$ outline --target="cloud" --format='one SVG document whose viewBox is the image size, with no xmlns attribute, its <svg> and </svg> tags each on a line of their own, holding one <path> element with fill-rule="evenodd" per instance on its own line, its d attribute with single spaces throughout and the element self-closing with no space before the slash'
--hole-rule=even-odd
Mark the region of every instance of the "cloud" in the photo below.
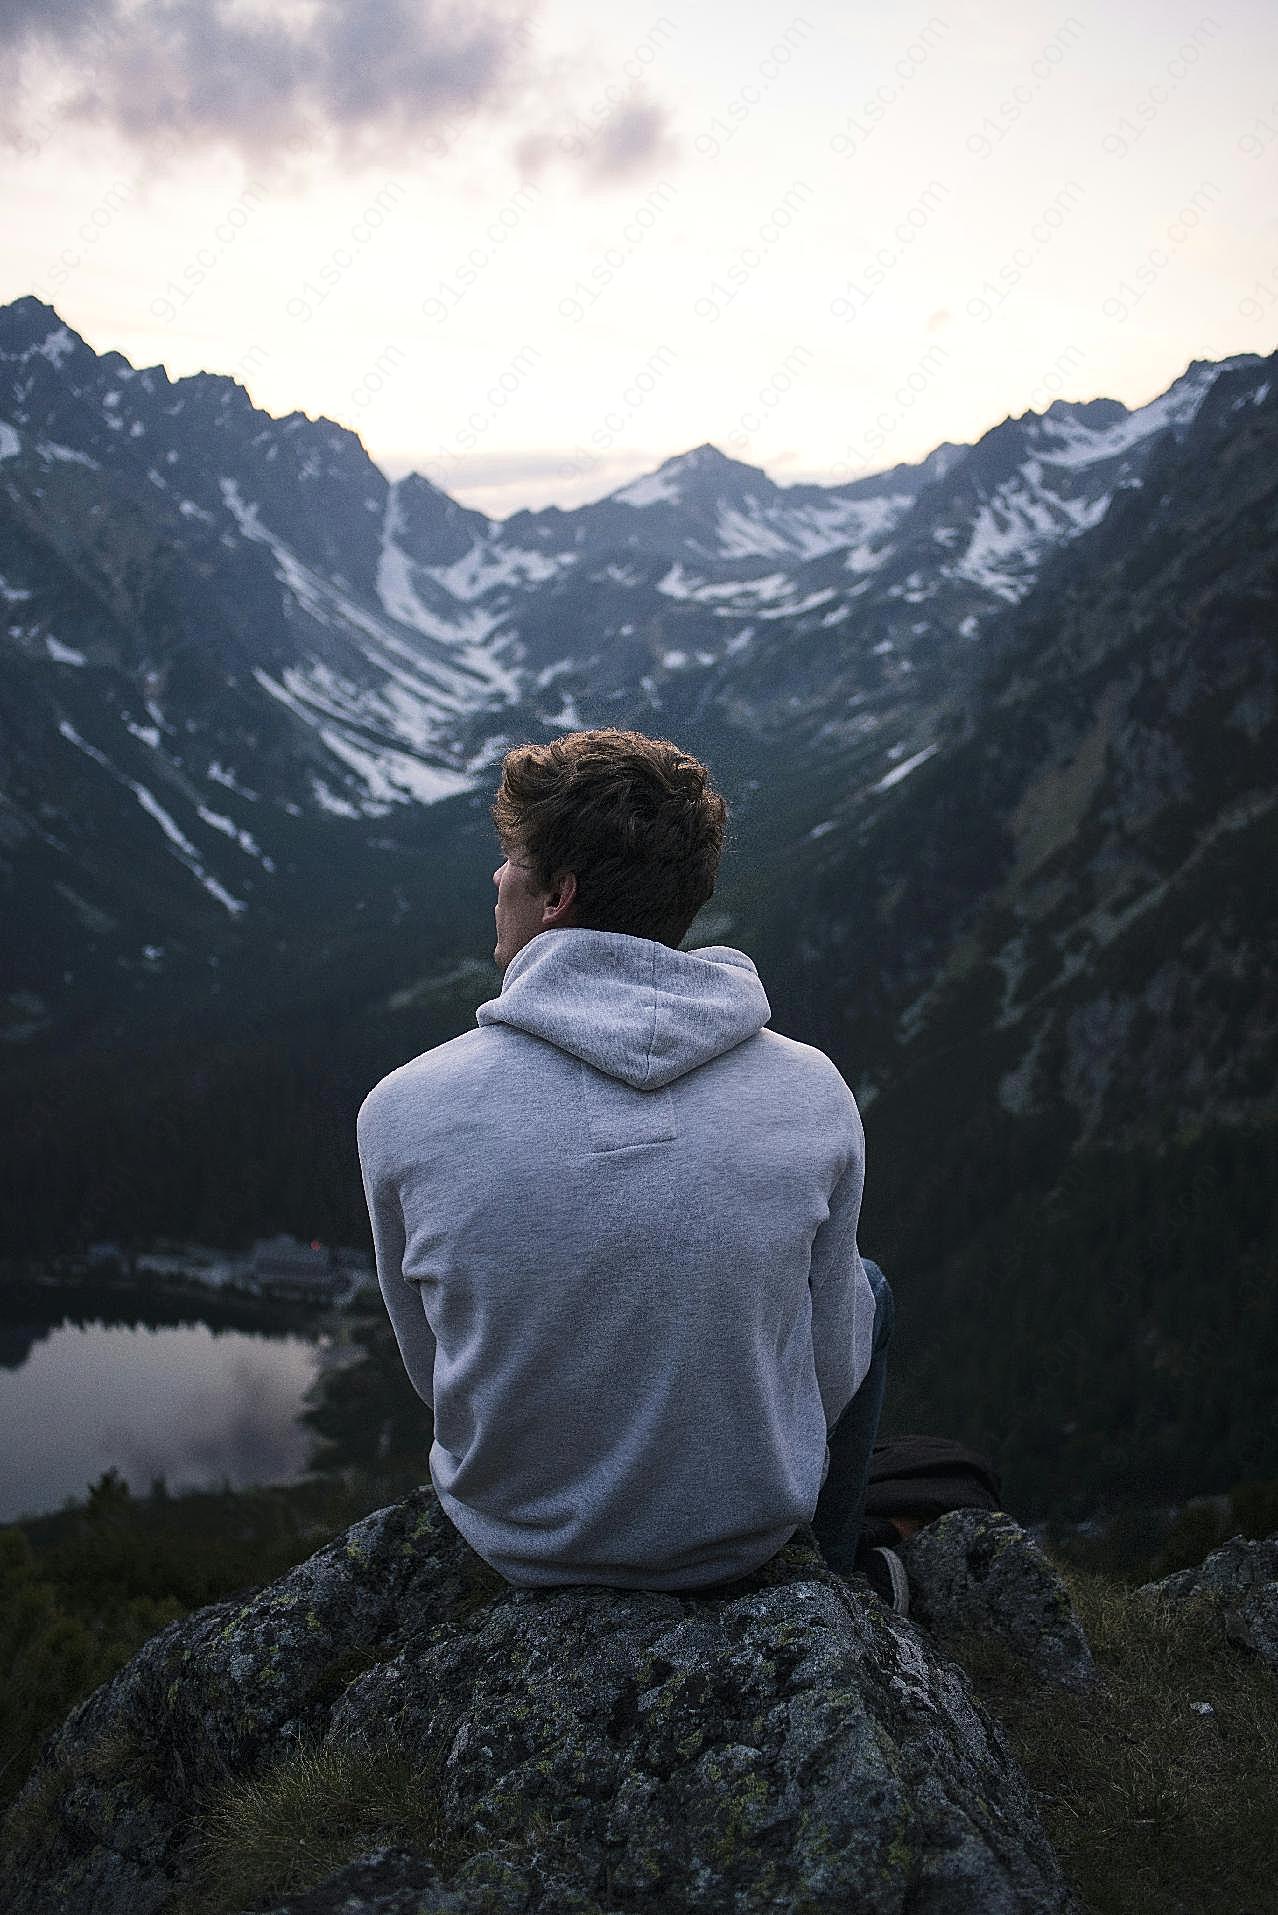
<svg viewBox="0 0 1278 1915">
<path fill-rule="evenodd" d="M 9 0 L 0 19 L 0 49 L 22 73 L 41 69 L 61 84 L 61 113 L 79 124 L 105 127 L 142 146 L 167 133 L 186 148 L 231 147 L 255 164 L 331 140 L 344 159 L 367 159 L 414 147 L 439 152 L 441 131 L 471 114 L 502 110 L 528 76 L 532 29 L 530 12 L 509 13 L 484 0 L 463 9 L 443 0 L 313 0 L 251 12 L 234 0 L 62 0 Z M 20 82 L 3 90 L 11 102 L 24 91 Z"/>
<path fill-rule="evenodd" d="M 528 133 L 516 144 L 514 156 L 524 178 L 536 180 L 551 163 L 573 166 L 586 184 L 613 185 L 650 170 L 658 163 L 668 163 L 676 157 L 676 147 L 670 133 L 668 109 L 650 100 L 612 102 L 606 98 L 596 101 L 589 118 L 578 112 L 569 124 L 556 133 L 539 130 Z"/>
<path fill-rule="evenodd" d="M 643 102 L 623 109 L 601 128 L 593 148 L 587 151 L 588 171 L 601 180 L 613 181 L 632 176 L 672 153 L 666 110 L 653 103 Z"/>
</svg>

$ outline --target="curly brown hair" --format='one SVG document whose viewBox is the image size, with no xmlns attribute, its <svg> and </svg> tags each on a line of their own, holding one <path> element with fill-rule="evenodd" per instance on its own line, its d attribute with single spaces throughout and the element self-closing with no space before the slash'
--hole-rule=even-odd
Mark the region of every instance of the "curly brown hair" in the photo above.
<svg viewBox="0 0 1278 1915">
<path fill-rule="evenodd" d="M 530 865 L 538 890 L 550 889 L 555 875 L 571 871 L 576 877 L 575 923 L 578 927 L 630 934 L 678 947 L 699 911 L 712 895 L 726 832 L 728 804 L 713 786 L 708 768 L 672 742 L 628 730 L 609 728 L 570 733 L 549 743 L 516 746 L 506 754 L 491 814 L 504 850 Z"/>
</svg>

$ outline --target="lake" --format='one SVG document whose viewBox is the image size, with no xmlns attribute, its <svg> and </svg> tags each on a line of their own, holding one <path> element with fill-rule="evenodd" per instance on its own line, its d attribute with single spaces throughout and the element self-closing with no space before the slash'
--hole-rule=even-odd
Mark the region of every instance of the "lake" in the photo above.
<svg viewBox="0 0 1278 1915">
<path fill-rule="evenodd" d="M 134 1493 L 145 1494 L 159 1475 L 171 1491 L 287 1481 L 304 1474 L 311 1434 L 297 1421 L 306 1391 L 329 1352 L 321 1319 L 232 1326 L 193 1320 L 199 1308 L 186 1307 L 184 1321 L 144 1321 L 140 1309 L 107 1311 L 105 1320 L 73 1319 L 47 1299 L 40 1313 L 0 1311 L 0 1425 L 6 1437 L 0 1453 L 0 1523 L 60 1508 L 67 1497 L 81 1498 L 106 1469 L 115 1467 Z M 160 1308 L 151 1315 L 180 1314 Z"/>
</svg>

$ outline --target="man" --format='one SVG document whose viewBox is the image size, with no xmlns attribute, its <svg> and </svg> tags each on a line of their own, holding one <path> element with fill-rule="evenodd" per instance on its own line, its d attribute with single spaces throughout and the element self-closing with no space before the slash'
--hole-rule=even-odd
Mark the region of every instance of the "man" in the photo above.
<svg viewBox="0 0 1278 1915">
<path fill-rule="evenodd" d="M 768 1029 L 770 1005 L 751 959 L 726 945 L 682 951 L 679 944 L 714 889 L 728 811 L 705 766 L 668 741 L 606 728 L 508 752 L 492 812 L 505 859 L 494 873 L 500 995 L 477 1008 L 477 1027 L 392 1071 L 363 1100 L 356 1129 L 382 1292 L 410 1379 L 435 1417 L 429 1469 L 444 1512 L 477 1553 L 511 1583 L 694 1590 L 734 1579 L 761 1565 L 809 1520 L 835 1569 L 854 1568 L 882 1391 L 893 1298 L 881 1271 L 858 1255 L 856 1232 L 863 1186 L 864 1136 L 854 1096 L 828 1056 Z"/>
</svg>

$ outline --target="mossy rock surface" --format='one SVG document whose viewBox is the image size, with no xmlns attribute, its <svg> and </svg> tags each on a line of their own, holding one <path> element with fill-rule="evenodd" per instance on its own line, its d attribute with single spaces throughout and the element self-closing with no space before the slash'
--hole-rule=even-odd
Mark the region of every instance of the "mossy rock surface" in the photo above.
<svg viewBox="0 0 1278 1915">
<path fill-rule="evenodd" d="M 411 1772 L 431 1778 L 446 1842 L 439 1857 L 371 1841 L 332 1879 L 284 1896 L 264 1884 L 252 1907 L 353 1915 L 480 1915 L 607 1915 L 620 1910 L 833 1911 L 1068 1912 L 1075 1908 L 1002 1730 L 977 1702 L 966 1677 L 915 1623 L 892 1615 L 862 1581 L 833 1574 L 806 1526 L 756 1575 L 699 1595 L 583 1587 L 516 1591 L 478 1562 L 425 1490 L 369 1517 L 288 1575 L 243 1601 L 218 1604 L 169 1626 L 54 1735 L 14 1812 L 0 1900 L 15 1915 L 175 1915 L 198 1895 L 201 1815 L 226 1783 L 269 1774 L 299 1749 L 396 1751 Z"/>
<path fill-rule="evenodd" d="M 957 1638 L 971 1631 L 993 1639 L 1014 1652 L 1037 1679 L 1083 1691 L 1098 1678 L 1092 1653 L 1064 1583 L 1042 1550 L 1014 1518 L 1003 1512 L 962 1509 L 948 1512 L 918 1530 L 900 1548 L 911 1586 L 911 1615 L 940 1640 Z"/>
</svg>

